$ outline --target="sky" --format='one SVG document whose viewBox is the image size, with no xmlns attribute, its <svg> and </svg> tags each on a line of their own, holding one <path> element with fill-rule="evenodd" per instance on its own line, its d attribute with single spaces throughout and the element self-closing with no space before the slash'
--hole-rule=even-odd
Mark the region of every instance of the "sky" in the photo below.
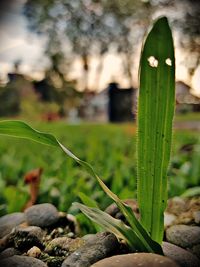
<svg viewBox="0 0 200 267">
<path fill-rule="evenodd" d="M 25 0 L 9 0 L 4 2 L 0 7 L 0 77 L 5 79 L 7 73 L 13 70 L 13 63 L 18 60 L 21 60 L 20 71 L 25 74 L 37 79 L 42 79 L 44 69 L 49 63 L 48 59 L 44 56 L 45 38 L 37 35 L 29 31 L 27 27 L 28 23 L 26 19 L 22 14 L 22 8 Z M 119 83 L 121 87 L 128 87 L 129 85 L 128 81 L 124 76 L 122 70 L 122 59 L 116 54 L 108 53 L 104 59 L 104 65 L 99 84 L 97 90 L 101 90 L 107 87 L 108 83 L 114 80 Z M 186 69 L 181 63 L 184 52 L 180 48 L 176 50 L 176 79 L 181 80 L 192 87 L 192 92 L 200 96 L 200 66 L 198 67 L 191 82 Z M 79 83 L 79 89 L 81 90 L 81 83 L 83 76 L 81 63 L 79 58 L 75 58 L 74 63 L 68 76 L 73 79 L 78 79 Z M 89 87 L 91 90 L 95 89 L 95 80 L 96 70 L 98 63 L 98 58 L 94 56 L 90 60 L 90 64 L 91 66 L 89 74 Z M 138 86 L 137 81 L 140 50 L 140 46 L 138 46 L 135 59 L 135 63 L 133 71 L 134 82 L 136 87 Z M 175 47 L 176 45 L 176 35 L 175 38 Z"/>
</svg>

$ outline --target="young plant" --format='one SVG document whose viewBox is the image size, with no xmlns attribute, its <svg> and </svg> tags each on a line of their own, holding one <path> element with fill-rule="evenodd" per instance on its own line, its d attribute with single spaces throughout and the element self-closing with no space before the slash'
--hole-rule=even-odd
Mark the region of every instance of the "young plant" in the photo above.
<svg viewBox="0 0 200 267">
<path fill-rule="evenodd" d="M 106 193 L 117 205 L 130 225 L 127 225 L 121 221 L 114 218 L 97 208 L 94 203 L 87 198 L 86 201 L 91 207 L 76 203 L 72 204 L 81 210 L 85 215 L 104 228 L 113 233 L 119 238 L 124 239 L 133 250 L 152 252 L 156 253 L 163 254 L 162 249 L 160 245 L 163 237 L 163 214 L 167 199 L 167 185 L 166 174 L 170 156 L 172 129 L 172 122 L 174 110 L 175 67 L 174 58 L 173 41 L 170 29 L 166 18 L 164 17 L 157 20 L 149 34 L 143 47 L 142 52 L 140 66 L 140 89 L 138 115 L 138 142 L 137 149 L 138 161 L 137 165 L 138 175 L 138 200 L 141 217 L 141 223 L 137 220 L 131 208 L 125 204 L 111 191 L 107 187 L 94 171 L 92 167 L 86 162 L 82 161 L 57 140 L 52 134 L 44 133 L 35 130 L 25 123 L 20 121 L 4 121 L 0 122 L 0 134 L 31 139 L 37 142 L 60 148 L 69 156 L 86 169 L 89 174 L 95 178 Z M 86 199 L 83 195 L 81 199 Z"/>
<path fill-rule="evenodd" d="M 167 196 L 167 169 L 169 164 L 171 147 L 172 131 L 172 124 L 174 112 L 175 94 L 175 65 L 173 41 L 171 31 L 165 17 L 158 20 L 149 34 L 144 45 L 141 57 L 140 66 L 140 87 L 139 94 L 138 117 L 137 161 L 138 191 L 138 202 L 140 210 L 142 224 L 154 240 L 160 243 L 163 239 L 164 223 L 164 218 L 163 214 L 166 206 Z"/>
</svg>

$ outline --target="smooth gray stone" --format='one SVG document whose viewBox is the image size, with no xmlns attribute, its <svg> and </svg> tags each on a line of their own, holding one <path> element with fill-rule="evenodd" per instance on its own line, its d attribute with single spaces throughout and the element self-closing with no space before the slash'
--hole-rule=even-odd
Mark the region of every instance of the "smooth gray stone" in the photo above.
<svg viewBox="0 0 200 267">
<path fill-rule="evenodd" d="M 86 241 L 85 245 L 84 245 L 78 249 L 74 252 L 63 262 L 61 267 L 88 267 L 92 264 L 104 258 L 111 256 L 116 252 L 120 245 L 116 237 L 112 234 L 107 232 L 102 232 L 104 233 L 99 233 L 90 239 Z"/>
<path fill-rule="evenodd" d="M 0 238 L 1 238 L 10 233 L 14 227 L 18 226 L 19 224 L 24 223 L 26 219 L 24 213 L 18 212 L 14 213 L 13 213 L 5 215 L 1 217 L 0 218 Z"/>
<path fill-rule="evenodd" d="M 7 235 L 0 239 L 0 252 L 1 252 L 7 248 L 12 246 L 9 244 L 9 238 L 10 234 Z"/>
<path fill-rule="evenodd" d="M 59 214 L 56 208 L 56 207 L 49 203 L 45 203 L 43 204 L 38 204 L 31 207 L 25 210 L 25 214 L 27 222 L 30 225 L 42 227 L 47 227 L 57 222 L 59 218 Z"/>
<path fill-rule="evenodd" d="M 0 255 L 0 259 L 2 259 L 10 257 L 16 255 L 20 255 L 20 252 L 14 248 L 12 247 L 10 248 L 8 248 L 1 252 Z"/>
<path fill-rule="evenodd" d="M 190 248 L 194 246 L 195 245 L 200 244 L 200 227 L 198 226 L 180 225 L 174 225 L 172 226 L 166 230 L 166 240 L 169 242 L 184 248 Z"/>
<path fill-rule="evenodd" d="M 47 265 L 43 262 L 42 261 L 32 257 L 22 256 L 20 256 L 16 255 L 2 260 L 0 258 L 0 266 L 5 267 L 47 267 Z"/>
<path fill-rule="evenodd" d="M 151 253 L 131 253 L 133 254 L 116 255 L 118 256 L 109 257 L 97 262 L 90 267 L 140 267 L 179 267 L 177 263 L 167 257 Z"/>
<path fill-rule="evenodd" d="M 191 253 L 195 254 L 199 259 L 200 257 L 200 244 L 196 244 L 198 245 L 195 245 L 191 248 L 187 250 L 191 251 Z"/>
<path fill-rule="evenodd" d="M 182 267 L 199 267 L 200 265 L 200 260 L 194 255 L 188 251 L 184 249 L 173 244 L 167 242 L 163 242 L 162 245 L 164 255 L 172 259 L 176 262 Z"/>
</svg>

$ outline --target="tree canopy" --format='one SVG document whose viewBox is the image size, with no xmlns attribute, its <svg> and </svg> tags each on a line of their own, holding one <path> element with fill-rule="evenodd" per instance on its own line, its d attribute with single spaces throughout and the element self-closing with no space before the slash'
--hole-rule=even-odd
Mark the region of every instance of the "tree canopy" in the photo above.
<svg viewBox="0 0 200 267">
<path fill-rule="evenodd" d="M 179 45 L 189 52 L 195 55 L 193 62 L 188 66 L 188 70 L 192 76 L 200 61 L 200 27 L 199 23 L 200 11 L 198 7 L 198 0 L 191 1 L 189 0 L 179 0 L 175 1 L 169 0 L 72 0 L 27 0 L 24 8 L 24 12 L 28 19 L 30 29 L 35 31 L 39 34 L 43 34 L 47 37 L 46 52 L 51 61 L 55 72 L 59 73 L 60 78 L 67 72 L 69 64 L 73 61 L 74 55 L 81 56 L 83 68 L 86 78 L 89 67 L 89 56 L 94 54 L 102 57 L 109 49 L 113 49 L 119 53 L 125 56 L 125 71 L 130 80 L 132 79 L 131 68 L 133 63 L 132 59 L 135 47 L 142 38 L 151 20 L 157 16 L 165 14 L 169 18 L 174 30 L 179 33 Z M 87 81 L 85 81 L 85 89 L 87 89 Z"/>
</svg>

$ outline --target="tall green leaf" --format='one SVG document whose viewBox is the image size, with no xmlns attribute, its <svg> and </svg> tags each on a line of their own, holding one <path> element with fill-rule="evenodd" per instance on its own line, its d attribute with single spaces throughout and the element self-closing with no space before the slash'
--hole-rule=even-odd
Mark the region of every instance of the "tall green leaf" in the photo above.
<svg viewBox="0 0 200 267">
<path fill-rule="evenodd" d="M 175 65 L 173 41 L 172 34 L 166 17 L 162 17 L 155 22 L 152 29 L 147 37 L 142 50 L 140 65 L 140 83 L 139 94 L 138 115 L 137 119 L 138 125 L 137 156 L 138 196 L 138 200 L 141 217 L 141 223 L 149 233 L 152 239 L 160 243 L 163 239 L 164 225 L 163 213 L 166 206 L 167 196 L 167 172 L 170 156 L 172 133 L 172 124 L 174 112 L 175 92 Z"/>
</svg>

